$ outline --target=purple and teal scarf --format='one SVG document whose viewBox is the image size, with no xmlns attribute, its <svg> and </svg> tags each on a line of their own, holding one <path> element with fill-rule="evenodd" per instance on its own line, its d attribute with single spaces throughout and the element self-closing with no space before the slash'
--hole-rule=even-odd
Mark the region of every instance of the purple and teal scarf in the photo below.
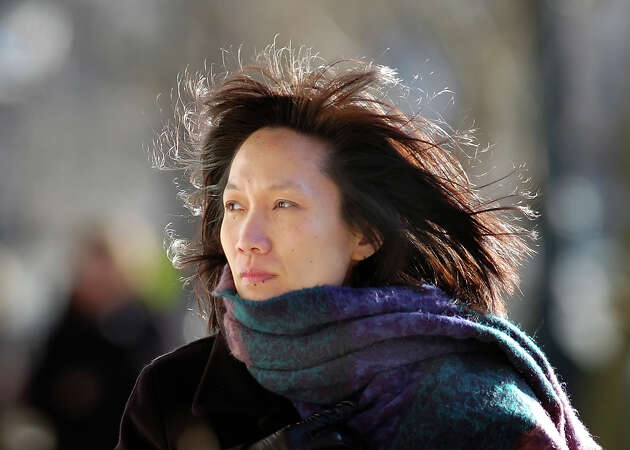
<svg viewBox="0 0 630 450">
<path fill-rule="evenodd" d="M 479 313 L 449 298 L 437 287 L 426 284 L 420 288 L 389 286 L 363 288 L 323 285 L 288 292 L 263 301 L 248 300 L 237 295 L 230 270 L 227 264 L 214 294 L 223 298 L 226 308 L 224 319 L 226 338 L 232 354 L 246 365 L 249 372 L 266 389 L 289 398 L 303 418 L 345 399 L 355 400 L 360 408 L 347 424 L 360 432 L 370 449 L 512 448 L 599 449 L 577 416 L 546 357 L 535 343 L 514 324 L 497 316 Z"/>
</svg>

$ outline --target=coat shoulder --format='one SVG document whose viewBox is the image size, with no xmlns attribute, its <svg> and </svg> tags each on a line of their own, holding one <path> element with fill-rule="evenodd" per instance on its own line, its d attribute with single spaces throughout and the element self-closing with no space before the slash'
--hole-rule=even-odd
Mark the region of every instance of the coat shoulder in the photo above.
<svg viewBox="0 0 630 450">
<path fill-rule="evenodd" d="M 142 371 L 145 375 L 150 372 L 150 376 L 159 381 L 160 384 L 165 383 L 171 386 L 170 380 L 176 380 L 178 385 L 183 385 L 195 388 L 204 369 L 206 364 L 216 336 L 212 335 L 191 342 L 155 358 L 149 363 L 145 367 Z"/>
<path fill-rule="evenodd" d="M 172 448 L 173 442 L 181 439 L 182 429 L 196 423 L 196 419 L 190 414 L 190 408 L 201 376 L 205 367 L 215 336 L 209 336 L 184 345 L 154 359 L 144 367 L 137 378 L 135 385 L 127 402 L 121 421 L 117 450 L 130 449 L 161 449 Z"/>
<path fill-rule="evenodd" d="M 191 407 L 216 337 L 212 335 L 197 340 L 184 345 L 156 358 L 146 365 L 137 380 L 135 390 L 146 390 L 143 384 L 147 383 L 152 386 L 156 395 L 165 411 L 164 420 L 170 424 L 177 418 L 190 414 Z"/>
</svg>

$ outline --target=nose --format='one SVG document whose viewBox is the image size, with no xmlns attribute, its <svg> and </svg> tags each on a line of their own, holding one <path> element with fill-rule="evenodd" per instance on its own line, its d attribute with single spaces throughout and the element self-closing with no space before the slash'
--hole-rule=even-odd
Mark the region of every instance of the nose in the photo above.
<svg viewBox="0 0 630 450">
<path fill-rule="evenodd" d="M 267 231 L 267 226 L 265 218 L 260 214 L 256 215 L 250 214 L 242 224 L 237 243 L 237 250 L 244 254 L 266 254 L 271 249 L 271 243 Z"/>
</svg>

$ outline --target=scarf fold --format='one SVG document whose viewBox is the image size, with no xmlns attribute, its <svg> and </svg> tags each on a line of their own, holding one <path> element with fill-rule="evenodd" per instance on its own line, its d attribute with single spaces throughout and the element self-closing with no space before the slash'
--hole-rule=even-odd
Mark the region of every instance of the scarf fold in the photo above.
<svg viewBox="0 0 630 450">
<path fill-rule="evenodd" d="M 358 413 L 347 423 L 362 434 L 371 449 L 416 448 L 471 448 L 456 436 L 466 431 L 483 448 L 541 448 L 600 449 L 578 418 L 546 357 L 534 342 L 514 324 L 497 316 L 479 313 L 451 299 L 435 286 L 426 284 L 421 287 L 389 286 L 363 288 L 323 285 L 288 292 L 263 301 L 247 300 L 237 294 L 230 269 L 226 263 L 220 282 L 212 293 L 223 298 L 226 309 L 223 321 L 228 345 L 233 355 L 245 364 L 252 376 L 266 389 L 289 398 L 303 418 L 345 399 L 358 402 Z"/>
</svg>

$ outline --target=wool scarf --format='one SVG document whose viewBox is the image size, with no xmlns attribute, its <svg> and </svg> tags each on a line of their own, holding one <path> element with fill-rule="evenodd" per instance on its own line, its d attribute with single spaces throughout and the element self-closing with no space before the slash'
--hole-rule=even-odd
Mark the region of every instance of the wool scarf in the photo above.
<svg viewBox="0 0 630 450">
<path fill-rule="evenodd" d="M 223 297 L 226 310 L 223 320 L 227 342 L 231 352 L 264 388 L 290 399 L 303 418 L 346 399 L 355 401 L 359 408 L 347 424 L 359 432 L 370 449 L 465 448 L 526 448 L 599 449 L 578 417 L 546 357 L 534 341 L 512 322 L 491 314 L 482 314 L 449 297 L 435 285 L 426 284 L 420 287 L 390 286 L 359 288 L 323 285 L 291 291 L 259 302 L 240 297 L 236 291 L 230 268 L 226 265 L 213 295 Z"/>
</svg>

